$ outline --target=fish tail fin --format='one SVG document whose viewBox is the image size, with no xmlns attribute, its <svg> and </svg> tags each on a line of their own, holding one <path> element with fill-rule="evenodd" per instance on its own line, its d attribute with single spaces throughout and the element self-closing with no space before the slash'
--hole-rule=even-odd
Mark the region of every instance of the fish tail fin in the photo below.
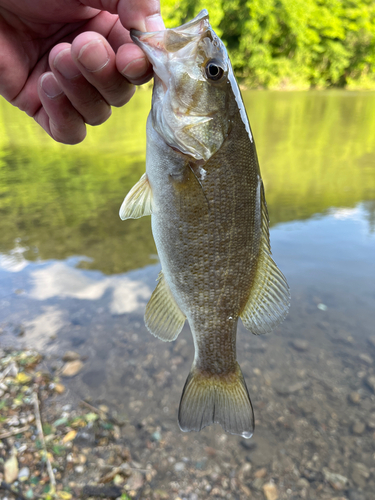
<svg viewBox="0 0 375 500">
<path fill-rule="evenodd" d="M 239 435 L 248 439 L 253 435 L 254 427 L 254 414 L 246 384 L 239 365 L 236 362 L 236 368 L 234 372 L 228 374 L 212 375 L 198 369 L 193 365 L 185 384 L 180 403 L 178 420 L 181 431 L 199 431 L 203 428 L 214 423 L 219 423 L 226 432 Z"/>
</svg>

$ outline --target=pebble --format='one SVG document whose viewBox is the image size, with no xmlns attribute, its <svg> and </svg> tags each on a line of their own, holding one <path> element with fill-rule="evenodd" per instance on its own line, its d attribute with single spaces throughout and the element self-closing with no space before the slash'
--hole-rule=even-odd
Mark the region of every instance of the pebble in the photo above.
<svg viewBox="0 0 375 500">
<path fill-rule="evenodd" d="M 373 412 L 373 415 L 372 413 L 367 421 L 367 425 L 370 430 L 375 430 L 375 415 Z"/>
<path fill-rule="evenodd" d="M 72 377 L 79 373 L 82 369 L 83 368 L 83 364 L 80 360 L 76 360 L 74 361 L 70 361 L 65 364 L 62 370 L 62 376 L 68 377 Z"/>
<path fill-rule="evenodd" d="M 275 389 L 278 394 L 283 395 L 287 395 L 295 393 L 303 389 L 307 388 L 310 384 L 311 383 L 307 380 L 303 381 L 292 384 L 283 384 L 285 383 L 278 384 L 278 382 L 275 386 Z"/>
<path fill-rule="evenodd" d="M 375 376 L 368 376 L 365 381 L 368 387 L 375 393 Z"/>
<path fill-rule="evenodd" d="M 142 473 L 138 472 L 139 471 L 134 471 L 131 476 L 127 482 L 127 486 L 130 490 L 134 490 L 136 491 L 142 487 L 144 483 L 144 479 Z"/>
<path fill-rule="evenodd" d="M 252 483 L 252 487 L 256 490 L 261 490 L 264 483 L 263 479 L 261 478 L 256 478 Z"/>
<path fill-rule="evenodd" d="M 365 488 L 366 486 L 367 480 L 370 476 L 370 472 L 368 468 L 364 464 L 360 463 L 355 463 L 354 462 L 352 471 L 351 478 L 355 484 L 361 488 Z"/>
<path fill-rule="evenodd" d="M 359 393 L 357 392 L 351 392 L 349 395 L 349 400 L 351 403 L 356 405 L 360 403 L 361 397 Z"/>
<path fill-rule="evenodd" d="M 19 470 L 17 458 L 15 454 L 12 454 L 10 458 L 4 462 L 4 478 L 6 483 L 12 483 L 17 479 Z"/>
<path fill-rule="evenodd" d="M 339 330 L 339 331 L 331 336 L 331 341 L 337 343 L 337 342 L 342 343 L 347 345 L 351 345 L 354 343 L 354 339 L 350 333 L 344 330 Z"/>
<path fill-rule="evenodd" d="M 84 467 L 81 465 L 79 465 L 74 468 L 76 472 L 80 474 L 84 472 Z"/>
<path fill-rule="evenodd" d="M 9 366 L 10 366 L 8 373 L 9 376 L 15 378 L 17 376 L 18 372 L 18 368 L 16 364 L 17 363 L 12 362 Z"/>
<path fill-rule="evenodd" d="M 255 478 L 264 478 L 267 474 L 267 470 L 264 466 L 263 468 L 257 470 L 254 474 Z"/>
<path fill-rule="evenodd" d="M 8 426 L 19 426 L 20 424 L 20 422 L 16 415 L 15 415 L 7 421 Z"/>
<path fill-rule="evenodd" d="M 161 437 L 161 433 L 159 431 L 155 431 L 152 435 L 153 436 L 151 436 L 154 441 L 160 441 L 162 436 Z"/>
<path fill-rule="evenodd" d="M 18 478 L 20 481 L 24 481 L 28 479 L 30 475 L 30 471 L 28 467 L 22 467 L 18 474 Z"/>
<path fill-rule="evenodd" d="M 80 359 L 80 354 L 74 351 L 66 351 L 62 357 L 62 360 L 65 362 L 75 361 Z"/>
<path fill-rule="evenodd" d="M 185 470 L 185 463 L 181 462 L 177 462 L 174 466 L 174 470 L 177 472 L 183 472 L 181 471 Z"/>
<path fill-rule="evenodd" d="M 360 353 L 358 356 L 359 360 L 363 362 L 369 366 L 371 366 L 373 363 L 373 358 L 367 354 L 365 353 Z"/>
<path fill-rule="evenodd" d="M 60 383 L 56 383 L 54 389 L 58 394 L 61 394 L 65 392 L 65 387 L 64 385 Z"/>
<path fill-rule="evenodd" d="M 356 421 L 353 426 L 352 428 L 352 432 L 357 435 L 362 435 L 365 430 L 365 425 L 364 423 L 360 421 Z"/>
<path fill-rule="evenodd" d="M 270 482 L 263 485 L 263 491 L 265 496 L 267 500 L 276 500 L 280 497 L 279 496 L 278 490 L 275 484 L 271 482 Z"/>
<path fill-rule="evenodd" d="M 306 340 L 300 339 L 296 339 L 291 342 L 291 345 L 296 351 L 303 352 L 307 351 L 309 348 L 309 344 Z"/>
<path fill-rule="evenodd" d="M 306 488 L 306 489 L 310 487 L 310 484 L 308 480 L 304 478 L 300 478 L 296 483 L 297 487 L 301 489 Z"/>
<path fill-rule="evenodd" d="M 332 486 L 332 488 L 338 491 L 345 490 L 349 481 L 346 477 L 340 474 L 334 473 L 332 472 L 328 469 L 324 467 L 323 470 L 324 477 L 327 482 Z"/>
</svg>

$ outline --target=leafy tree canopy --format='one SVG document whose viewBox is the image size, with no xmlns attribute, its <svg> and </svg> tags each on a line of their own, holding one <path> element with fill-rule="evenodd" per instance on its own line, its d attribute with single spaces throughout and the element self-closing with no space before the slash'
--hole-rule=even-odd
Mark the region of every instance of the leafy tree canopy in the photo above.
<svg viewBox="0 0 375 500">
<path fill-rule="evenodd" d="M 202 0 L 162 0 L 162 11 L 167 27 L 173 27 L 189 20 L 203 8 L 208 9 L 212 26 L 228 48 L 236 74 L 247 85 L 254 88 L 319 88 L 338 87 L 370 89 L 375 88 L 375 2 L 371 0 L 220 0 L 208 4 Z"/>
</svg>

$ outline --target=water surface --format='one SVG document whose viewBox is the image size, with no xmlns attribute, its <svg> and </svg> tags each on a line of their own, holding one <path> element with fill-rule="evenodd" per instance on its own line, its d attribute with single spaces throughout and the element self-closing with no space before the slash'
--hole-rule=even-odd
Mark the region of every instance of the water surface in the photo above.
<svg viewBox="0 0 375 500">
<path fill-rule="evenodd" d="M 103 403 L 127 416 L 129 424 L 122 428 L 133 457 L 145 466 L 149 462 L 157 471 L 153 486 L 167 492 L 167 498 L 247 498 L 246 488 L 250 489 L 253 498 L 264 498 L 262 484 L 274 480 L 281 498 L 332 498 L 338 494 L 329 481 L 329 473 L 337 473 L 349 479 L 341 493 L 348 499 L 374 498 L 375 484 L 375 390 L 368 381 L 375 372 L 375 94 L 335 92 L 245 92 L 244 98 L 257 146 L 271 222 L 271 244 L 275 260 L 288 279 L 292 294 L 292 306 L 286 321 L 271 334 L 257 338 L 239 326 L 239 359 L 251 394 L 256 417 L 256 432 L 251 441 L 224 434 L 217 425 L 197 434 L 181 434 L 177 424 L 179 398 L 193 358 L 192 338 L 187 324 L 176 342 L 166 344 L 151 336 L 144 327 L 143 314 L 160 268 L 151 234 L 149 218 L 122 222 L 117 213 L 126 193 L 144 172 L 145 123 L 150 104 L 150 92 L 140 90 L 126 108 L 115 111 L 108 124 L 90 130 L 84 143 L 75 147 L 55 144 L 38 127 L 2 100 L 0 107 L 0 345 L 18 344 L 36 347 L 46 355 L 51 370 L 60 370 L 62 353 L 72 349 L 87 357 L 83 371 L 73 379 L 64 381 L 71 391 L 64 397 L 72 403 L 89 396 L 94 405 Z M 352 404 L 348 398 L 353 391 L 360 395 L 359 404 Z M 358 421 L 366 426 L 360 434 L 354 430 Z M 265 476 L 258 479 L 256 472 L 265 467 Z M 151 438 L 157 431 L 162 437 L 160 441 Z"/>
</svg>

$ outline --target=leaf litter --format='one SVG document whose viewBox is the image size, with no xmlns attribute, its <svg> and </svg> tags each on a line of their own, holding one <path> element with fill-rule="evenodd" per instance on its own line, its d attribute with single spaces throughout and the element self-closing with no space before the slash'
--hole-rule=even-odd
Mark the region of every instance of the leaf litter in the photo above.
<svg viewBox="0 0 375 500">
<path fill-rule="evenodd" d="M 0 498 L 6 493 L 7 497 L 22 500 L 28 499 L 65 500 L 80 498 L 116 498 L 120 500 L 129 500 L 136 497 L 143 486 L 151 481 L 155 474 L 153 468 L 140 469 L 138 464 L 133 462 L 129 450 L 120 441 L 120 427 L 126 423 L 121 418 L 120 422 L 104 405 L 97 408 L 85 401 L 81 401 L 80 408 L 72 410 L 71 405 L 62 406 L 60 399 L 66 388 L 59 377 L 51 375 L 48 371 L 41 368 L 43 358 L 38 352 L 31 350 L 9 350 L 5 351 L 0 359 Z"/>
</svg>

